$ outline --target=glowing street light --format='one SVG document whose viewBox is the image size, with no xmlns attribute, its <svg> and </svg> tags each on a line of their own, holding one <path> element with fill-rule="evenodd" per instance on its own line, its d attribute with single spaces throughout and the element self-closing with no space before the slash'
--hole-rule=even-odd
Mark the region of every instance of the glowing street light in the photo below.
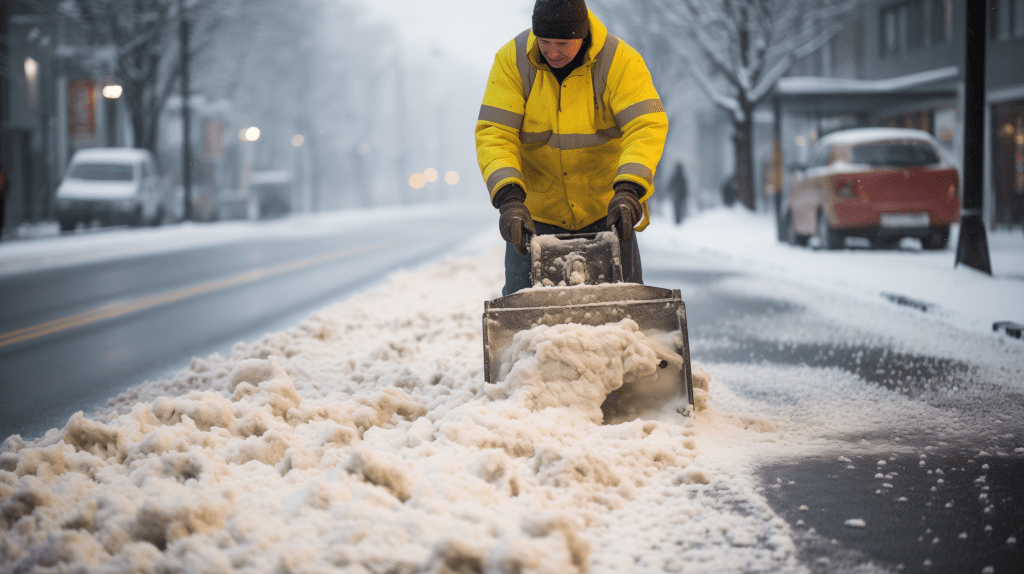
<svg viewBox="0 0 1024 574">
<path fill-rule="evenodd" d="M 423 176 L 426 182 L 431 183 L 437 180 L 439 175 L 437 170 L 433 168 L 428 168 L 423 172 Z"/>
<path fill-rule="evenodd" d="M 301 147 L 304 143 L 304 136 L 300 134 L 295 134 L 291 139 L 291 145 L 296 148 Z"/>
<path fill-rule="evenodd" d="M 105 85 L 102 89 L 102 94 L 104 98 L 109 99 L 116 99 L 120 98 L 123 94 L 123 86 L 115 84 L 111 84 L 109 85 Z"/>
<path fill-rule="evenodd" d="M 415 173 L 410 176 L 408 181 L 410 186 L 414 189 L 422 189 L 426 184 L 426 180 L 423 174 L 419 173 Z"/>
<path fill-rule="evenodd" d="M 260 131 L 256 126 L 241 129 L 239 136 L 242 141 L 250 142 L 254 142 L 258 140 L 260 136 Z"/>
<path fill-rule="evenodd" d="M 39 63 L 31 57 L 26 57 L 23 65 L 25 78 L 28 90 L 28 103 L 34 108 L 36 104 L 37 86 L 39 73 Z"/>
<path fill-rule="evenodd" d="M 39 71 L 39 63 L 31 57 L 27 57 L 24 61 L 24 73 L 28 82 L 35 83 L 38 77 Z"/>
<path fill-rule="evenodd" d="M 444 177 L 444 180 L 447 184 L 452 185 L 456 185 L 459 181 L 459 176 L 458 172 L 454 171 L 447 171 Z"/>
</svg>

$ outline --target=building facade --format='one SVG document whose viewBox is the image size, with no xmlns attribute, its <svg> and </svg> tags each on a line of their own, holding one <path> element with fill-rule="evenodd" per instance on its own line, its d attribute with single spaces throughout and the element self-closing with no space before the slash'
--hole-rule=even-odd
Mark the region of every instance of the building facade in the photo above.
<svg viewBox="0 0 1024 574">
<path fill-rule="evenodd" d="M 103 87 L 117 83 L 114 73 L 114 52 L 111 47 L 90 45 L 71 20 L 61 16 L 52 4 L 18 0 L 2 0 L 0 10 L 0 45 L 0 158 L 7 176 L 3 232 L 8 235 L 16 233 L 19 226 L 52 219 L 53 195 L 71 155 L 79 149 L 88 147 L 124 145 L 129 139 L 125 110 L 117 98 L 103 96 Z"/>
<path fill-rule="evenodd" d="M 962 160 L 964 68 L 977 63 L 965 61 L 966 30 L 965 25 L 966 2 L 979 0 L 866 0 L 864 7 L 825 48 L 802 62 L 778 86 L 776 103 L 785 118 L 782 141 L 785 156 L 799 158 L 816 138 L 836 129 L 858 126 L 910 127 L 925 130 L 936 136 L 955 159 Z M 986 79 L 985 221 L 992 227 L 1021 225 L 1024 220 L 1024 29 L 1024 0 L 985 0 L 988 4 Z"/>
</svg>

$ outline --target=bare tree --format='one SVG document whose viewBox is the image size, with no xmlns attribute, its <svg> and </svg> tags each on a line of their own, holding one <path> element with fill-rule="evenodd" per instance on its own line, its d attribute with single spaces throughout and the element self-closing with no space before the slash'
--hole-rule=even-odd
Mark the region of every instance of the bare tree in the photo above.
<svg viewBox="0 0 1024 574">
<path fill-rule="evenodd" d="M 338 0 L 247 0 L 243 11 L 221 27 L 212 52 L 197 69 L 197 83 L 205 93 L 231 101 L 237 121 L 259 126 L 262 133 L 254 160 L 260 168 L 297 169 L 292 141 L 293 135 L 302 135 L 301 161 L 309 161 L 307 176 L 313 209 L 371 205 L 374 200 L 372 162 L 385 146 L 370 145 L 384 128 L 379 125 L 382 116 L 390 112 L 387 81 L 399 72 L 401 46 L 388 26 L 365 19 L 357 3 Z"/>
<path fill-rule="evenodd" d="M 215 9 L 234 2 L 231 0 L 68 0 L 60 6 L 64 13 L 78 22 L 93 43 L 112 45 L 115 51 L 115 74 L 124 87 L 123 98 L 131 120 L 135 146 L 156 152 L 161 112 L 181 77 L 181 59 L 177 43 L 180 18 L 186 18 L 192 28 L 192 36 L 195 40 L 190 50 L 190 58 L 200 53 L 207 47 L 211 31 L 216 25 L 219 13 Z"/>
<path fill-rule="evenodd" d="M 738 197 L 750 210 L 754 208 L 754 157 L 753 152 L 754 110 L 770 94 L 777 83 L 796 63 L 817 51 L 841 31 L 847 20 L 861 4 L 863 0 L 629 0 L 590 0 L 593 5 L 600 8 L 617 23 L 676 59 L 711 101 L 731 117 L 736 169 L 734 179 Z"/>
</svg>

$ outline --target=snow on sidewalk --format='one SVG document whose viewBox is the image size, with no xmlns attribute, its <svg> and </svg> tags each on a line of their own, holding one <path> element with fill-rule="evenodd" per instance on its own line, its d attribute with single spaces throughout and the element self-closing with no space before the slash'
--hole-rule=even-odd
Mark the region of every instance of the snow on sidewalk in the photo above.
<svg viewBox="0 0 1024 574">
<path fill-rule="evenodd" d="M 868 301 L 900 301 L 915 313 L 923 305 L 926 315 L 970 331 L 991 333 L 994 321 L 1012 321 L 1024 324 L 1024 235 L 1019 231 L 989 231 L 987 237 L 993 274 L 989 276 L 968 267 L 955 265 L 958 228 L 954 225 L 948 250 L 924 251 L 914 248 L 873 250 L 856 248 L 833 251 L 825 251 L 779 243 L 771 215 L 755 214 L 739 206 L 732 209 L 720 208 L 697 214 L 685 220 L 682 226 L 675 226 L 667 218 L 659 218 L 640 237 L 641 249 L 655 248 L 682 254 L 696 254 L 722 260 L 746 272 L 765 275 Z"/>
<path fill-rule="evenodd" d="M 494 248 L 392 276 L 384 286 L 316 313 L 295 327 L 234 348 L 229 357 L 198 358 L 171 379 L 144 384 L 111 400 L 106 411 L 91 419 L 79 414 L 34 442 L 8 437 L 0 451 L 0 570 L 20 572 L 40 566 L 88 572 L 547 572 L 802 572 L 789 527 L 766 504 L 753 469 L 759 461 L 845 447 L 829 438 L 878 426 L 890 431 L 893 421 L 942 420 L 942 412 L 833 370 L 716 365 L 709 406 L 692 419 L 664 415 L 610 426 L 594 422 L 601 392 L 557 393 L 576 385 L 615 385 L 615 381 L 579 377 L 566 367 L 581 358 L 550 350 L 526 356 L 536 368 L 517 370 L 495 385 L 483 384 L 480 321 L 483 300 L 499 296 L 501 250 Z M 610 378 L 653 359 L 640 343 L 610 328 L 601 334 L 583 329 L 577 337 L 609 337 L 587 348 L 622 345 L 617 357 L 587 356 L 591 377 L 605 360 Z M 794 385 L 807 388 L 806 403 L 776 406 L 769 417 L 729 388 L 733 382 L 755 378 L 768 393 Z M 843 417 L 813 395 L 825 387 L 849 405 Z M 696 364 L 699 380 L 707 385 L 708 375 Z"/>
</svg>

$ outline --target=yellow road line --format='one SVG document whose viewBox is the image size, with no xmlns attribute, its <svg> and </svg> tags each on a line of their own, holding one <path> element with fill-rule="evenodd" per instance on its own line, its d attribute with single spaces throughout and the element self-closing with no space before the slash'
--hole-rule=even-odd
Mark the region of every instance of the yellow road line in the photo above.
<svg viewBox="0 0 1024 574">
<path fill-rule="evenodd" d="M 90 310 L 5 333 L 0 334 L 0 347 L 7 346 L 141 311 L 205 294 L 322 264 L 354 255 L 383 248 L 410 239 L 421 237 L 427 233 L 384 240 L 362 246 L 345 249 L 274 266 L 256 269 L 240 274 L 212 281 L 135 299 L 107 304 Z"/>
</svg>

